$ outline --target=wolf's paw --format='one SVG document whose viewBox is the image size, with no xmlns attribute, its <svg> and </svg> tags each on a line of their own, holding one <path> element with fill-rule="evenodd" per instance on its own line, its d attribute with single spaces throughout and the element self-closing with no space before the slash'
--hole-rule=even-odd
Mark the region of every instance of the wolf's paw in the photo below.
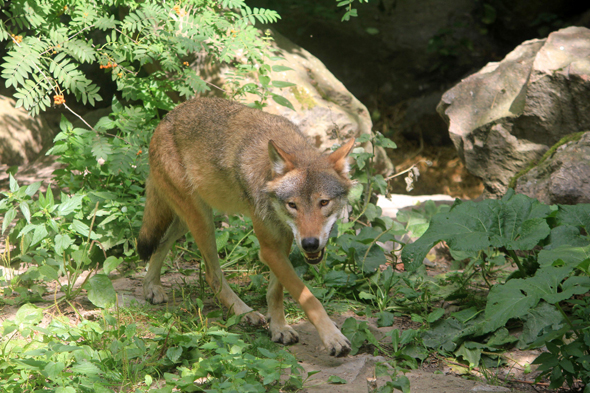
<svg viewBox="0 0 590 393">
<path fill-rule="evenodd" d="M 242 320 L 241 318 L 242 323 L 246 323 L 253 326 L 261 326 L 266 324 L 266 320 L 264 316 L 260 313 L 256 311 L 251 311 L 242 316 Z"/>
<path fill-rule="evenodd" d="M 143 290 L 145 299 L 153 304 L 158 304 L 163 303 L 168 301 L 167 295 L 164 289 L 161 285 L 157 284 L 148 283 L 144 283 Z"/>
<path fill-rule="evenodd" d="M 350 353 L 351 349 L 351 344 L 349 340 L 337 329 L 336 331 L 327 335 L 322 336 L 322 340 L 326 348 L 331 356 L 340 357 L 346 356 Z"/>
<path fill-rule="evenodd" d="M 272 326 L 272 322 L 270 328 L 272 341 L 286 345 L 290 345 L 299 342 L 299 335 L 292 327 L 288 325 L 276 326 Z"/>
</svg>

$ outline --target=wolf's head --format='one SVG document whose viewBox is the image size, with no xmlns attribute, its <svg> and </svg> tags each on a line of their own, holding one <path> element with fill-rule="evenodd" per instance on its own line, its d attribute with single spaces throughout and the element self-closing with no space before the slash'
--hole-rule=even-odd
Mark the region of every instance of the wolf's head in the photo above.
<svg viewBox="0 0 590 393">
<path fill-rule="evenodd" d="M 307 151 L 290 153 L 284 150 L 271 140 L 268 146 L 270 159 L 273 173 L 272 178 L 267 184 L 266 189 L 271 197 L 273 208 L 282 221 L 291 227 L 298 247 L 303 253 L 307 262 L 311 264 L 317 264 L 323 259 L 325 246 L 329 237 L 332 227 L 346 204 L 347 196 L 352 184 L 348 176 L 349 167 L 348 162 L 348 155 L 354 144 L 354 138 L 329 155 L 311 154 Z"/>
</svg>

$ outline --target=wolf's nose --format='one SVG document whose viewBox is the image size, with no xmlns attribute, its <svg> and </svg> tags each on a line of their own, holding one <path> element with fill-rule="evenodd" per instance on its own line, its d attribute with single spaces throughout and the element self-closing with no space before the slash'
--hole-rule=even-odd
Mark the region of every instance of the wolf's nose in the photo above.
<svg viewBox="0 0 590 393">
<path fill-rule="evenodd" d="M 302 248 L 307 252 L 313 252 L 317 250 L 319 246 L 319 239 L 314 237 L 310 237 L 306 238 L 303 238 L 301 242 Z"/>
</svg>

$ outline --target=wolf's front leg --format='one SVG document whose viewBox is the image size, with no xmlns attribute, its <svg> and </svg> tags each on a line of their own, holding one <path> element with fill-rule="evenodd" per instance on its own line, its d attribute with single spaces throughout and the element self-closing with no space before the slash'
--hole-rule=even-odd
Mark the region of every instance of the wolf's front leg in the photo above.
<svg viewBox="0 0 590 393">
<path fill-rule="evenodd" d="M 283 286 L 271 270 L 270 279 L 267 295 L 268 315 L 270 332 L 273 341 L 287 345 L 293 344 L 299 342 L 299 335 L 292 327 L 287 324 L 284 313 L 283 290 Z"/>
<path fill-rule="evenodd" d="M 351 350 L 351 343 L 340 331 L 329 317 L 319 301 L 309 290 L 295 272 L 285 252 L 291 246 L 285 247 L 284 243 L 289 239 L 281 241 L 277 240 L 273 241 L 273 234 L 267 233 L 266 228 L 255 223 L 255 230 L 261 246 L 260 255 L 261 260 L 269 266 L 272 272 L 271 277 L 271 283 L 267 296 L 269 300 L 269 312 L 275 312 L 280 320 L 277 328 L 293 330 L 285 323 L 282 301 L 282 289 L 278 286 L 284 286 L 295 300 L 300 304 L 311 323 L 315 326 L 326 349 L 333 356 L 346 356 Z M 277 291 L 281 289 L 281 296 L 280 314 L 277 300 L 279 296 L 273 291 Z M 273 276 L 280 281 L 273 286 Z M 271 331 L 274 340 L 274 332 L 271 325 Z M 271 324 L 275 316 L 271 315 Z"/>
</svg>

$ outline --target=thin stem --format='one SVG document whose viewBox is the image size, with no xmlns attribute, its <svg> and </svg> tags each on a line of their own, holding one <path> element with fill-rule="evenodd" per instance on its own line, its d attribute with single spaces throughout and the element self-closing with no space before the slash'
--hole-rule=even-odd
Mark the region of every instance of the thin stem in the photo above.
<svg viewBox="0 0 590 393">
<path fill-rule="evenodd" d="M 518 268 L 521 273 L 523 278 L 527 277 L 527 275 L 526 271 L 520 261 L 514 250 L 506 250 L 513 260 L 518 267 Z"/>
<path fill-rule="evenodd" d="M 556 308 L 558 309 L 564 318 L 565 320 L 574 332 L 575 332 L 577 337 L 581 337 L 581 333 L 576 329 L 574 325 L 570 319 L 561 307 L 558 302 L 556 303 L 555 304 Z"/>
</svg>

